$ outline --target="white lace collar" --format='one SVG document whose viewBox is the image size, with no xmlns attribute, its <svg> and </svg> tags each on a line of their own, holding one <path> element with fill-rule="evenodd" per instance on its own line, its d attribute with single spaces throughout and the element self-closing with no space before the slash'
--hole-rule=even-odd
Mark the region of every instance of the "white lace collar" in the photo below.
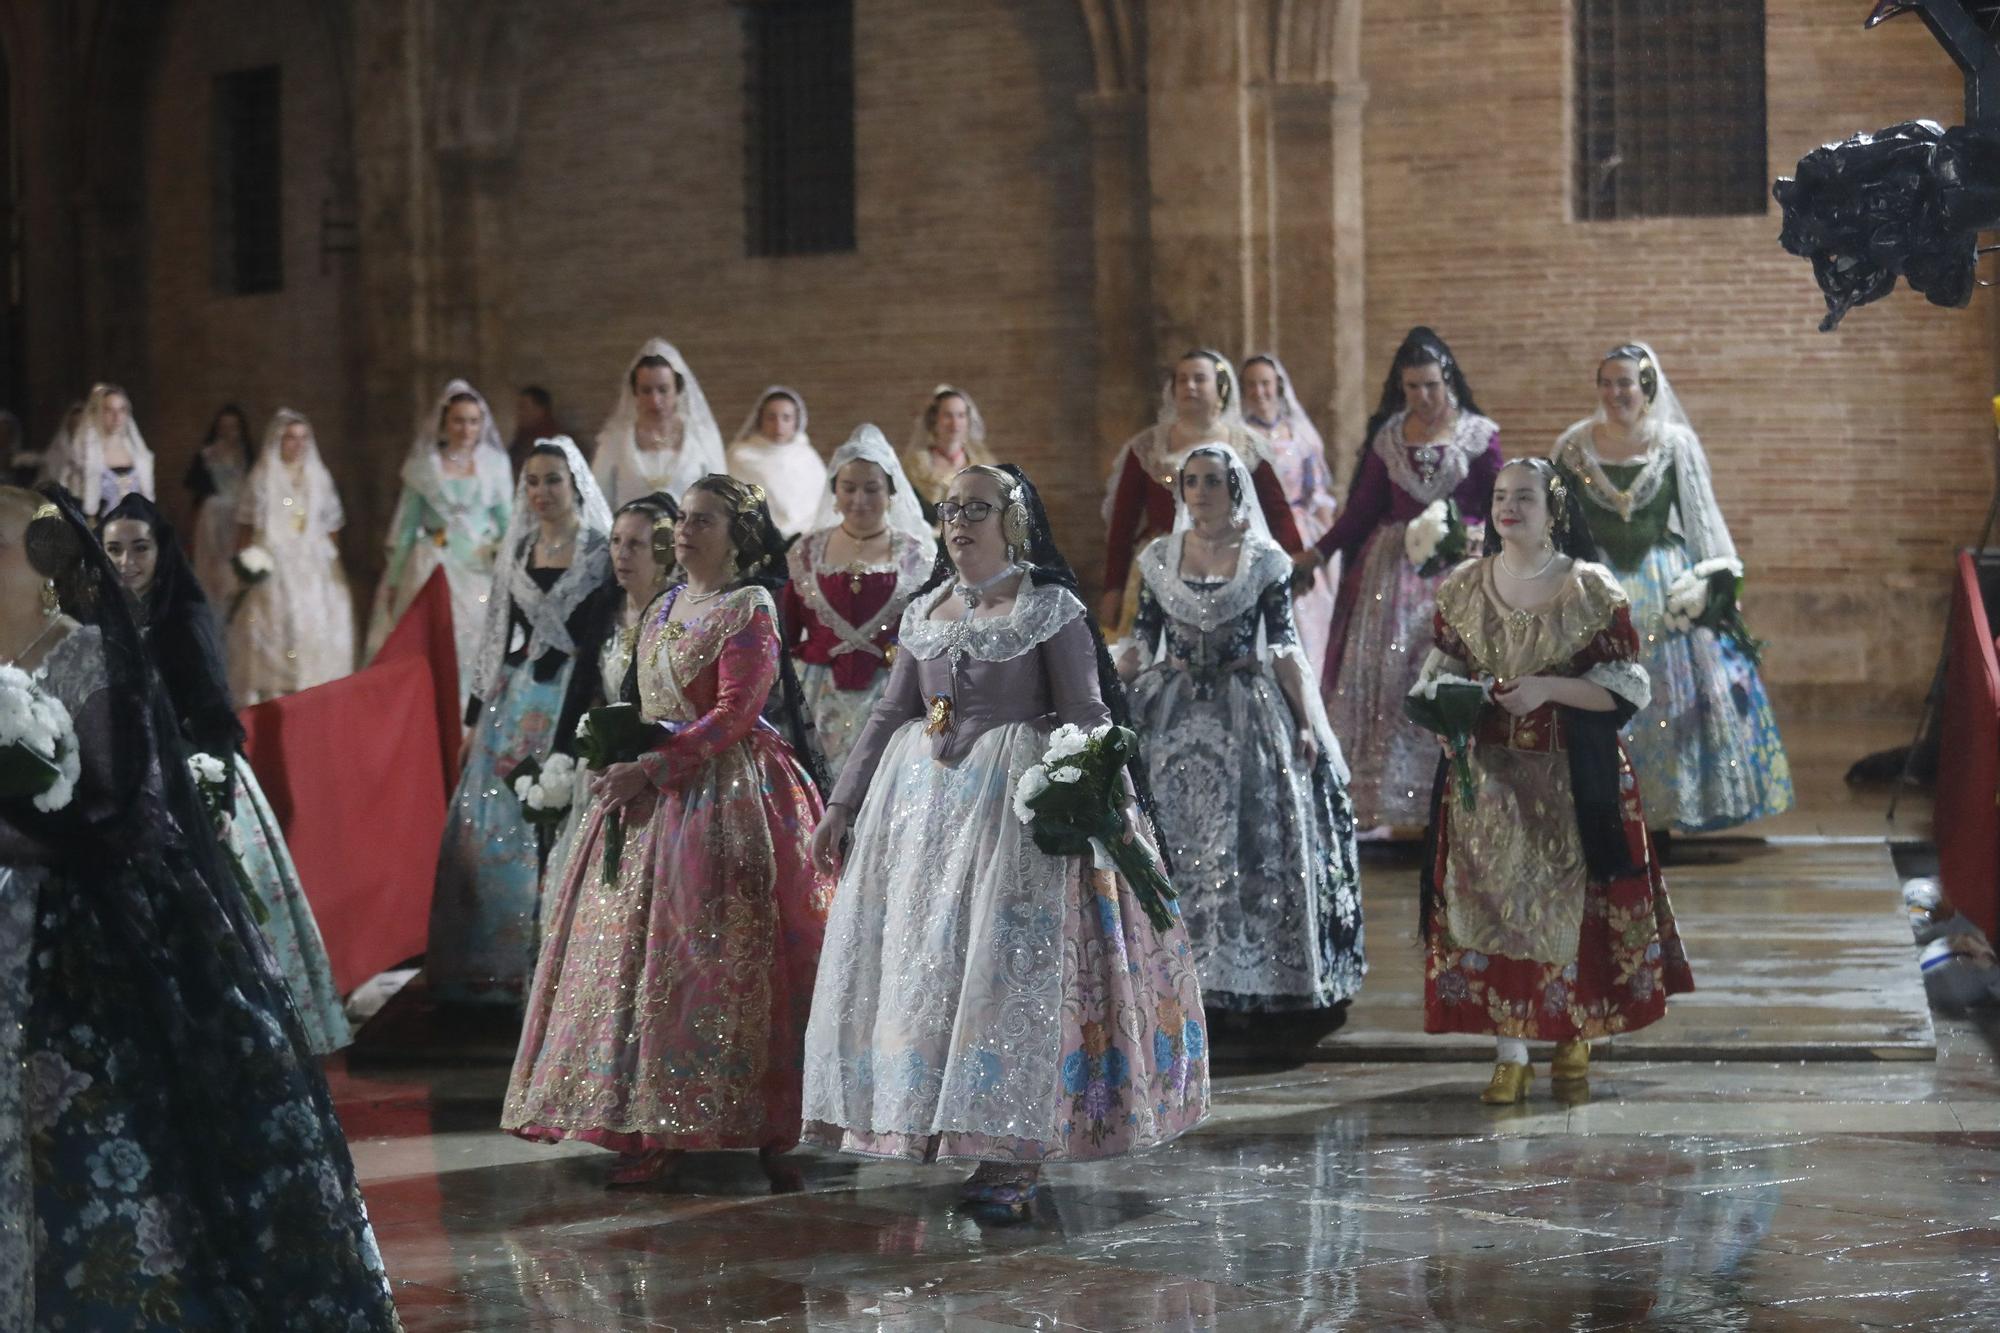
<svg viewBox="0 0 2000 1333">
<path fill-rule="evenodd" d="M 1189 587 L 1180 570 L 1186 532 L 1176 532 L 1151 544 L 1138 558 L 1142 576 L 1168 617 L 1208 633 L 1240 616 L 1256 605 L 1272 582 L 1290 577 L 1290 560 L 1277 545 L 1247 534 L 1232 575 L 1219 586 L 1197 590 Z"/>
<path fill-rule="evenodd" d="M 1086 611 L 1082 602 L 1068 589 L 1060 584 L 1038 585 L 1031 575 L 1024 577 L 1009 615 L 983 619 L 938 621 L 930 619 L 930 613 L 953 592 L 949 581 L 931 594 L 914 599 L 904 611 L 899 636 L 901 650 L 928 661 L 949 650 L 981 661 L 998 662 L 1016 658 L 1045 642 Z"/>
<path fill-rule="evenodd" d="M 1406 442 L 1403 432 L 1408 410 L 1395 413 L 1379 430 L 1372 445 L 1396 485 L 1419 501 L 1427 504 L 1452 495 L 1468 474 L 1473 460 L 1485 451 L 1498 428 L 1489 418 L 1461 409 L 1448 437 L 1415 445 Z M 1433 464 L 1424 472 L 1419 471 L 1412 454 L 1426 455 Z"/>
</svg>

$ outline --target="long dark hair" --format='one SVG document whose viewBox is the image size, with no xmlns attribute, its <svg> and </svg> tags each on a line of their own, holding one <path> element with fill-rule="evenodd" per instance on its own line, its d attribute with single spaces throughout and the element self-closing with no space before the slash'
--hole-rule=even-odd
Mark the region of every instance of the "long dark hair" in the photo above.
<svg viewBox="0 0 2000 1333">
<path fill-rule="evenodd" d="M 1069 591 L 1083 605 L 1083 617 L 1093 642 L 1100 694 L 1114 724 L 1131 728 L 1133 715 L 1127 693 L 1108 652 L 1101 626 L 1081 593 L 1076 574 L 1055 543 L 1046 509 L 1033 483 L 1019 466 L 1012 464 L 978 465 L 964 470 L 985 475 L 1004 474 L 1013 493 L 1006 504 L 1019 503 L 1026 511 L 1025 559 L 1029 576 L 1038 586 L 1057 585 Z M 1134 757 L 1130 770 L 1141 811 L 1158 826 L 1149 775 L 1143 759 Z M 917 595 L 919 600 L 957 576 L 944 542 L 940 542 L 931 575 Z M 994 519 L 1006 522 L 1005 503 Z M 1159 855 L 1167 857 L 1163 844 Z"/>
<path fill-rule="evenodd" d="M 737 556 L 739 573 L 731 587 L 759 586 L 777 598 L 788 577 L 786 554 L 788 543 L 771 518 L 763 487 L 744 483 L 724 474 L 710 473 L 690 485 L 687 497 L 699 490 L 720 498 L 730 511 L 729 537 Z M 830 791 L 827 767 L 815 740 L 790 652 L 782 646 L 783 626 L 775 626 L 780 639 L 779 666 L 785 734 L 797 758 L 823 794 Z"/>
<path fill-rule="evenodd" d="M 132 493 L 99 518 L 97 533 L 100 544 L 110 523 L 134 521 L 148 527 L 157 550 L 155 576 L 143 597 L 136 600 L 136 610 L 149 654 L 161 678 L 185 739 L 201 750 L 225 759 L 240 749 L 245 736 L 229 693 L 220 627 L 214 611 L 192 569 L 170 522 L 151 500 Z"/>
<path fill-rule="evenodd" d="M 1580 497 L 1553 463 L 1537 456 L 1510 460 L 1500 470 L 1526 468 L 1540 482 L 1551 513 L 1555 517 L 1554 545 L 1559 552 L 1574 559 L 1592 561 L 1598 557 Z M 1495 556 L 1502 550 L 1502 539 L 1496 522 L 1488 522 L 1482 548 L 1482 555 Z"/>
<path fill-rule="evenodd" d="M 1407 406 L 1401 376 L 1406 369 L 1428 365 L 1437 365 L 1460 411 L 1483 415 L 1475 400 L 1469 383 L 1457 359 L 1443 339 L 1427 326 L 1415 326 L 1405 335 L 1392 360 L 1376 409 L 1369 419 L 1355 456 L 1354 466 L 1349 479 L 1350 490 L 1356 481 L 1377 432 L 1397 413 Z"/>
<path fill-rule="evenodd" d="M 214 415 L 202 441 L 203 448 L 196 451 L 184 479 L 184 484 L 198 502 L 218 494 L 219 490 L 204 455 L 205 448 L 219 439 L 222 419 L 233 416 L 239 426 L 238 441 L 245 473 L 253 465 L 256 445 L 247 416 L 235 402 L 224 404 Z"/>
</svg>

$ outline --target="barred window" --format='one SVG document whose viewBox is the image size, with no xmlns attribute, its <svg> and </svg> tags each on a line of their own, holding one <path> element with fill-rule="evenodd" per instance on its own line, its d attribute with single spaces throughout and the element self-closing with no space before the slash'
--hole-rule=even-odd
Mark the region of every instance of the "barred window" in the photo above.
<svg viewBox="0 0 2000 1333">
<path fill-rule="evenodd" d="M 746 249 L 752 256 L 784 256 L 852 251 L 856 247 L 853 19 L 851 0 L 749 0 L 744 5 L 747 63 Z"/>
<path fill-rule="evenodd" d="M 1768 207 L 1763 0 L 1575 0 L 1575 217 L 1580 220 L 1766 213 Z"/>
<path fill-rule="evenodd" d="M 213 282 L 218 291 L 235 294 L 274 292 L 283 287 L 281 184 L 280 68 L 273 65 L 218 74 L 214 79 L 212 185 Z"/>
</svg>

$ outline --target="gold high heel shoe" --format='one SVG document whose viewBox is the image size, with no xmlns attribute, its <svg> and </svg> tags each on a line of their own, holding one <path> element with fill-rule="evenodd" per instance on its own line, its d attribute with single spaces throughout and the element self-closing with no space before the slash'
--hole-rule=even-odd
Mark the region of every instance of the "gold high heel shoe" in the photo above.
<svg viewBox="0 0 2000 1333">
<path fill-rule="evenodd" d="M 1588 1041 L 1578 1039 L 1557 1042 L 1551 1066 L 1551 1079 L 1562 1082 L 1583 1081 L 1589 1074 L 1590 1048 Z"/>
<path fill-rule="evenodd" d="M 1501 1062 L 1496 1064 L 1489 1086 L 1480 1094 L 1480 1100 L 1487 1105 L 1512 1105 L 1525 1101 L 1533 1073 L 1532 1064 Z"/>
</svg>

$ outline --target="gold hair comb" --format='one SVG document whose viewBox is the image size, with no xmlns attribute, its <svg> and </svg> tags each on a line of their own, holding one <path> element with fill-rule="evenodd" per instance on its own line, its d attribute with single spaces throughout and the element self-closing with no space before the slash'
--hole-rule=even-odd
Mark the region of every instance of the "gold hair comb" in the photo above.
<svg viewBox="0 0 2000 1333">
<path fill-rule="evenodd" d="M 752 504 L 764 504 L 767 500 L 767 494 L 764 487 L 757 483 L 745 483 L 744 489 L 745 494 Z"/>
</svg>

